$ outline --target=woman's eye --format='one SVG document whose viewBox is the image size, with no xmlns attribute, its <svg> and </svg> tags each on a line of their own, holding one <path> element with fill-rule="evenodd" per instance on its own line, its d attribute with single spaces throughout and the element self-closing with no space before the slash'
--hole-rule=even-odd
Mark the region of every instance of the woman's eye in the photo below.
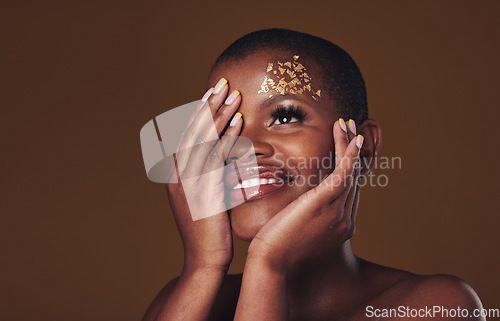
<svg viewBox="0 0 500 321">
<path fill-rule="evenodd" d="M 298 118 L 288 115 L 283 115 L 279 116 L 274 120 L 273 125 L 278 125 L 291 123 L 298 122 L 299 120 Z"/>
<path fill-rule="evenodd" d="M 288 106 L 284 106 L 278 105 L 271 113 L 272 121 L 269 126 L 278 125 L 282 125 L 301 122 L 305 119 L 306 113 L 302 107 L 292 105 Z"/>
</svg>

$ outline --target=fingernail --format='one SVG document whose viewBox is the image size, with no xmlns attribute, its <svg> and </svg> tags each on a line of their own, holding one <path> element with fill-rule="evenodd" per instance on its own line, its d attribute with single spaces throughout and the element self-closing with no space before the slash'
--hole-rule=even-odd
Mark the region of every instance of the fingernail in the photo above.
<svg viewBox="0 0 500 321">
<path fill-rule="evenodd" d="M 234 115 L 234 116 L 232 120 L 231 121 L 230 126 L 232 126 L 232 127 L 236 126 L 241 118 L 242 114 L 238 112 Z"/>
<path fill-rule="evenodd" d="M 355 123 L 351 118 L 348 123 L 349 130 L 353 133 L 352 134 L 356 135 L 356 127 Z"/>
<path fill-rule="evenodd" d="M 201 100 L 204 102 L 206 102 L 213 92 L 214 91 L 214 87 L 213 87 L 209 89 L 203 96 Z"/>
<path fill-rule="evenodd" d="M 364 137 L 362 135 L 358 135 L 356 139 L 356 144 L 359 149 L 361 149 L 362 145 L 363 145 Z"/>
<path fill-rule="evenodd" d="M 238 90 L 234 90 L 228 98 L 226 99 L 225 104 L 228 105 L 232 104 L 236 99 L 240 93 L 239 92 Z"/>
<path fill-rule="evenodd" d="M 217 84 L 216 85 L 214 89 L 213 94 L 219 94 L 227 83 L 227 80 L 225 78 L 221 78 Z"/>
<path fill-rule="evenodd" d="M 339 118 L 339 122 L 341 129 L 345 131 L 347 134 L 347 130 L 345 122 L 342 118 Z"/>
</svg>

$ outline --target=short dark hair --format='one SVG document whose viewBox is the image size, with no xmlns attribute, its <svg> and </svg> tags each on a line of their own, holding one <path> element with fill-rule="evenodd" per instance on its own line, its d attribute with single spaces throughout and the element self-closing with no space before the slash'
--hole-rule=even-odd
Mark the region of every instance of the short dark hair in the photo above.
<svg viewBox="0 0 500 321">
<path fill-rule="evenodd" d="M 363 78 L 357 65 L 348 53 L 338 46 L 324 39 L 304 33 L 285 29 L 276 29 L 259 30 L 248 34 L 235 41 L 221 53 L 213 65 L 212 70 L 223 62 L 241 60 L 252 54 L 267 50 L 277 50 L 299 55 L 316 62 L 321 67 L 324 87 L 327 92 L 341 109 L 341 117 L 350 118 L 361 124 L 368 116 L 366 90 Z"/>
</svg>

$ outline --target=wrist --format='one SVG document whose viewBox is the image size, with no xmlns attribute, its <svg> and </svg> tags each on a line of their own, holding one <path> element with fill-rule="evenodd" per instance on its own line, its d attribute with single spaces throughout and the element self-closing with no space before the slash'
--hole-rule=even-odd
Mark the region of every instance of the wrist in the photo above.
<svg viewBox="0 0 500 321">
<path fill-rule="evenodd" d="M 249 254 L 246 260 L 244 269 L 244 273 L 250 270 L 252 274 L 258 274 L 262 277 L 285 278 L 287 274 L 286 270 L 282 264 L 278 264 L 271 259 L 267 257 L 258 255 L 251 255 Z"/>
<path fill-rule="evenodd" d="M 285 275 L 268 264 L 270 262 L 260 257 L 248 256 L 244 268 L 241 288 L 234 320 L 251 320 L 262 319 L 263 314 L 268 320 L 288 320 L 289 311 L 287 298 L 288 288 L 287 281 Z"/>
<path fill-rule="evenodd" d="M 225 265 L 226 264 L 214 264 L 207 262 L 191 262 L 189 263 L 185 262 L 183 269 L 181 274 L 189 275 L 191 274 L 200 273 L 208 275 L 226 275 L 229 268 L 229 264 Z"/>
<path fill-rule="evenodd" d="M 227 272 L 231 263 L 233 257 L 232 252 L 226 251 L 211 251 L 200 249 L 196 251 L 185 251 L 184 256 L 184 267 L 190 270 L 219 270 Z"/>
<path fill-rule="evenodd" d="M 213 267 L 207 266 L 199 267 L 189 266 L 184 266 L 179 279 L 179 283 L 188 284 L 196 284 L 197 288 L 201 287 L 205 288 L 214 286 L 216 287 L 220 287 L 224 281 L 227 274 L 226 270 L 221 269 L 220 267 Z"/>
</svg>

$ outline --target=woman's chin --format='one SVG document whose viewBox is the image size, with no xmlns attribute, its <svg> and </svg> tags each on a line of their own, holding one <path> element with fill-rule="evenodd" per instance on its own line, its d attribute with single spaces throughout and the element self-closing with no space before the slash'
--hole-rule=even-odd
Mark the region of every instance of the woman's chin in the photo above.
<svg viewBox="0 0 500 321">
<path fill-rule="evenodd" d="M 257 233 L 240 233 L 240 231 L 238 232 L 233 229 L 234 234 L 240 239 L 247 242 L 251 242 Z"/>
<path fill-rule="evenodd" d="M 262 223 L 254 222 L 252 224 L 248 224 L 243 222 L 238 222 L 239 220 L 232 219 L 231 224 L 232 230 L 236 236 L 242 240 L 249 242 L 253 241 L 252 240 L 255 236 L 265 224 L 266 223 Z"/>
<path fill-rule="evenodd" d="M 251 241 L 264 226 L 270 220 L 278 213 L 300 195 L 303 191 L 299 190 L 294 193 L 272 193 L 262 198 L 250 201 L 247 201 L 229 210 L 232 230 L 236 236 L 245 241 Z"/>
<path fill-rule="evenodd" d="M 231 227 L 235 235 L 242 240 L 250 242 L 257 234 L 262 228 L 279 210 L 274 211 L 270 210 L 255 210 L 255 208 L 245 208 L 243 204 L 230 210 Z"/>
</svg>

